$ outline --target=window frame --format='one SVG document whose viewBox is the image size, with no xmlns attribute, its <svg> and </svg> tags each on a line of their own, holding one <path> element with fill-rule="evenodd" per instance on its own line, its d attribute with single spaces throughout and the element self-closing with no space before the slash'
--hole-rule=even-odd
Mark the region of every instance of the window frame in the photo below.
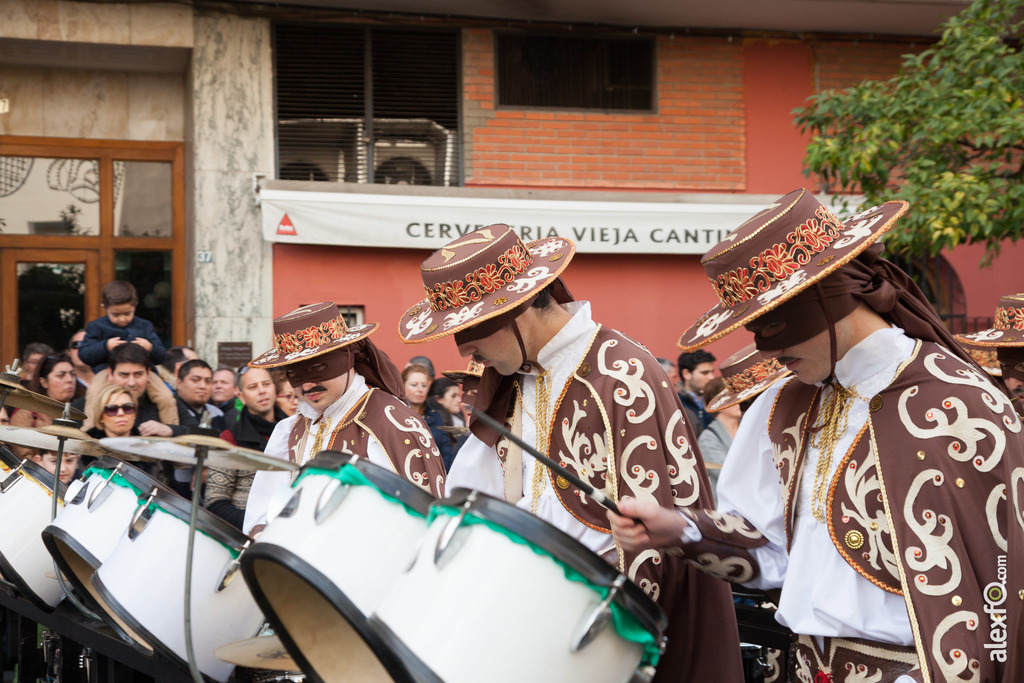
<svg viewBox="0 0 1024 683">
<path fill-rule="evenodd" d="M 30 235 L 0 234 L 0 252 L 7 249 L 52 251 L 55 255 L 61 250 L 89 251 L 98 254 L 98 287 L 116 278 L 115 256 L 118 251 L 170 251 L 172 260 L 172 300 L 171 319 L 173 344 L 183 344 L 193 336 L 194 315 L 186 315 L 186 301 L 191 300 L 185 255 L 186 240 L 184 143 L 91 139 L 73 139 L 0 135 L 0 155 L 45 158 L 61 158 L 98 160 L 100 175 L 100 223 L 98 235 L 81 235 L 70 239 L 65 235 Z M 172 233 L 170 237 L 127 237 L 114 235 L 114 161 L 144 161 L 171 163 L 171 216 Z M 8 363 L 22 351 L 17 346 L 17 330 L 15 325 L 5 325 L 0 336 L 1 365 Z M 94 300 L 97 307 L 101 291 L 91 291 L 87 286 L 85 315 L 89 315 Z M 5 316 L 16 312 L 16 300 L 12 311 L 6 293 L 0 303 L 0 310 Z"/>
<path fill-rule="evenodd" d="M 542 111 L 628 115 L 654 115 L 658 113 L 658 52 L 657 37 L 650 35 L 639 36 L 630 34 L 600 35 L 577 35 L 569 36 L 563 33 L 553 32 L 526 32 L 511 30 L 495 30 L 493 36 L 494 109 L 505 111 Z M 499 45 L 502 36 L 513 36 L 529 38 L 545 38 L 571 40 L 616 41 L 628 41 L 640 43 L 647 43 L 650 50 L 651 66 L 651 106 L 647 109 L 632 109 L 589 107 L 572 107 L 504 104 L 500 101 L 501 87 L 501 71 L 500 64 L 501 52 Z"/>
</svg>

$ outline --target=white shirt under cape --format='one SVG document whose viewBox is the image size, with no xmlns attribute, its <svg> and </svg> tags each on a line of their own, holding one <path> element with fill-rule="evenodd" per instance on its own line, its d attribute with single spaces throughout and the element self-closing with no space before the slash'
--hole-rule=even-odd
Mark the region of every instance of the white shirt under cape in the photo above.
<svg viewBox="0 0 1024 683">
<path fill-rule="evenodd" d="M 282 471 L 278 472 L 261 470 L 256 473 L 247 501 L 243 526 L 244 533 L 248 534 L 255 525 L 267 524 L 267 512 L 271 505 L 281 509 L 291 495 L 290 489 L 294 473 Z M 307 418 L 311 420 L 308 437 L 301 443 L 302 450 L 296 459 L 297 464 L 303 464 L 317 454 L 312 452 L 318 427 L 316 423 L 319 412 L 300 398 L 296 414 L 278 422 L 263 452 L 288 461 L 288 447 L 289 437 L 296 420 Z M 327 435 L 321 448 L 327 448 L 329 437 L 352 408 L 369 390 L 364 378 L 355 371 L 349 386 L 343 395 L 325 410 L 322 419 L 328 420 Z M 371 435 L 368 440 L 367 455 L 369 461 L 391 472 L 396 471 L 383 448 Z"/>
<path fill-rule="evenodd" d="M 587 352 L 591 338 L 598 327 L 592 320 L 590 302 L 580 301 L 561 306 L 573 316 L 538 353 L 537 362 L 550 373 L 549 403 L 548 412 L 549 417 L 571 374 Z M 504 474 L 495 449 L 485 444 L 474 435 L 470 435 L 458 453 L 446 478 L 446 490 L 449 494 L 457 488 L 475 489 L 505 500 Z M 545 485 L 538 501 L 536 515 L 571 536 L 596 553 L 602 554 L 614 548 L 612 537 L 582 524 L 566 510 L 545 478 Z M 537 448 L 536 404 L 536 386 L 537 368 L 527 373 L 520 373 L 523 402 L 521 439 Z M 524 452 L 522 472 L 523 497 L 514 504 L 528 513 L 531 509 L 533 475 L 536 459 Z"/>
<path fill-rule="evenodd" d="M 773 403 L 784 382 L 779 382 L 765 391 L 744 415 L 720 475 L 717 490 L 719 511 L 737 513 L 753 523 L 770 542 L 752 552 L 760 564 L 760 576 L 745 585 L 760 588 L 782 588 L 776 619 L 795 633 L 822 637 L 854 637 L 907 646 L 914 643 L 907 610 L 903 597 L 878 588 L 853 569 L 835 549 L 826 525 L 817 521 L 811 513 L 811 498 L 820 452 L 808 444 L 799 488 L 791 552 L 786 554 L 785 515 L 767 426 Z M 869 398 L 891 383 L 900 364 L 910 358 L 916 342 L 894 327 L 874 332 L 847 352 L 836 364 L 835 376 L 841 385 Z M 867 400 L 854 398 L 846 431 L 841 436 L 835 449 L 829 481 L 869 415 Z M 832 389 L 825 389 L 821 403 L 827 402 Z"/>
</svg>

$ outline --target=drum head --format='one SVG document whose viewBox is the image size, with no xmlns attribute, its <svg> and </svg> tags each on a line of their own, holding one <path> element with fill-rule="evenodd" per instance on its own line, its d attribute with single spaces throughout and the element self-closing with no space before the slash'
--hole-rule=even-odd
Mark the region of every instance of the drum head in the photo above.
<svg viewBox="0 0 1024 683">
<path fill-rule="evenodd" d="M 392 680 L 411 683 L 417 680 L 396 661 L 381 660 L 377 653 L 388 657 L 390 653 L 369 627 L 364 616 L 327 578 L 296 556 L 280 547 L 263 547 L 256 543 L 242 557 L 242 571 L 257 603 L 288 651 L 302 670 L 311 680 L 344 683 L 388 683 Z"/>
</svg>

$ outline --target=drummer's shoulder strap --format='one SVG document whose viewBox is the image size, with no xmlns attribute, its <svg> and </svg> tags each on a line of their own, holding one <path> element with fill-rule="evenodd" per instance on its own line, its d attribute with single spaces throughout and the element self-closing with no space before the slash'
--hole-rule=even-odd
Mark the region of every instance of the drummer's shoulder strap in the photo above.
<svg viewBox="0 0 1024 683">
<path fill-rule="evenodd" d="M 496 445 L 499 458 L 503 464 L 504 482 L 504 490 L 506 501 L 515 505 L 523 496 L 522 463 L 522 448 L 504 437 Z M 517 390 L 514 410 L 509 428 L 512 433 L 518 435 L 522 435 L 522 402 L 519 398 L 520 394 Z"/>
<path fill-rule="evenodd" d="M 309 418 L 299 415 L 293 424 L 289 435 L 288 444 L 288 458 L 290 462 L 301 464 L 301 454 L 304 449 L 306 441 L 308 437 Z"/>
</svg>

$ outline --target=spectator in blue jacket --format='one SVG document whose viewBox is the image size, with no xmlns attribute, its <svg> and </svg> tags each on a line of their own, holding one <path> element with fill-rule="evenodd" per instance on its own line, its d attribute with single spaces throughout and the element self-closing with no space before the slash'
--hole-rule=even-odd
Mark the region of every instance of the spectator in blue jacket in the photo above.
<svg viewBox="0 0 1024 683">
<path fill-rule="evenodd" d="M 91 366 L 94 372 L 98 372 L 106 368 L 111 350 L 127 342 L 134 342 L 148 352 L 151 363 L 155 365 L 163 362 L 166 355 L 166 350 L 156 333 L 152 323 L 135 315 L 138 299 L 137 292 L 131 283 L 119 279 L 106 284 L 102 292 L 102 307 L 106 315 L 88 323 L 85 336 L 79 345 L 78 352 L 81 361 Z"/>
</svg>

